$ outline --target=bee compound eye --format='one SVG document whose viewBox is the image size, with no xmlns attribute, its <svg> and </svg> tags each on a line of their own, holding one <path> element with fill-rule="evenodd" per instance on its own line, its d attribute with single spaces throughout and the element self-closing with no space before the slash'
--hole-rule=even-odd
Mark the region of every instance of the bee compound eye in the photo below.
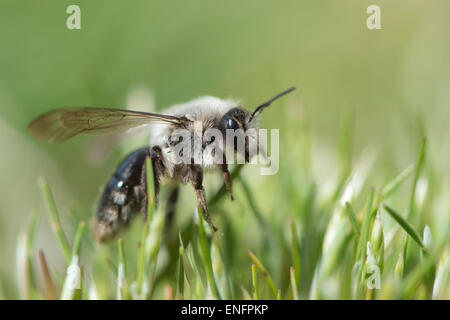
<svg viewBox="0 0 450 320">
<path fill-rule="evenodd" d="M 239 129 L 239 123 L 238 125 L 237 121 L 232 118 L 228 118 L 226 121 L 226 123 L 225 128 L 227 129 L 231 129 L 235 130 Z"/>
</svg>

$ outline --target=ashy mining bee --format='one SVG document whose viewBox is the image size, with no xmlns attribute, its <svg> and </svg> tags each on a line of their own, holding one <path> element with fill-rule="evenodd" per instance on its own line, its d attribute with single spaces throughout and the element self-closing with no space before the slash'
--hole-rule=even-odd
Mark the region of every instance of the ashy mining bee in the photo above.
<svg viewBox="0 0 450 320">
<path fill-rule="evenodd" d="M 128 225 L 135 213 L 140 211 L 145 217 L 147 203 L 145 159 L 151 157 L 154 179 L 154 198 L 156 204 L 161 182 L 171 181 L 174 185 L 191 183 L 195 191 L 198 206 L 203 209 L 204 217 L 213 229 L 217 230 L 212 222 L 208 211 L 203 182 L 203 169 L 217 168 L 221 171 L 229 194 L 232 200 L 232 183 L 225 151 L 225 147 L 231 146 L 233 153 L 242 155 L 248 163 L 253 155 L 250 151 L 249 145 L 256 140 L 257 119 L 261 112 L 275 100 L 296 89 L 293 87 L 282 92 L 259 106 L 252 112 L 245 110 L 232 100 L 224 100 L 209 96 L 201 97 L 186 103 L 172 106 L 160 114 L 117 109 L 86 107 L 60 108 L 41 115 L 30 123 L 29 130 L 38 140 L 54 143 L 61 143 L 81 133 L 91 134 L 121 132 L 137 127 L 153 124 L 150 146 L 141 148 L 128 155 L 119 165 L 103 191 L 99 202 L 95 225 L 95 232 L 98 240 L 105 240 L 114 236 L 122 226 Z M 224 136 L 230 132 L 243 132 L 244 144 L 236 143 L 236 135 L 231 139 L 217 139 L 219 133 Z M 175 187 L 169 198 L 172 209 L 177 197 L 179 188 Z M 201 160 L 196 162 L 197 152 L 191 152 L 191 146 L 195 149 L 197 144 Z M 214 133 L 205 138 L 210 130 Z M 243 148 L 237 147 L 243 144 Z"/>
</svg>

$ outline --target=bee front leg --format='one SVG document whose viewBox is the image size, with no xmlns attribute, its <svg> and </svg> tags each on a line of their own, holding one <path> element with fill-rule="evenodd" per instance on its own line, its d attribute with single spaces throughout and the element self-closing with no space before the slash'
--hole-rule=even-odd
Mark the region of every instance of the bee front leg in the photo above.
<svg viewBox="0 0 450 320">
<path fill-rule="evenodd" d="M 194 164 L 190 166 L 191 182 L 194 188 L 197 199 L 197 203 L 198 207 L 203 209 L 203 215 L 208 224 L 209 224 L 215 233 L 218 229 L 213 223 L 207 207 L 206 197 L 205 195 L 205 191 L 202 184 L 203 180 L 203 170 L 200 165 Z"/>
<path fill-rule="evenodd" d="M 222 173 L 226 186 L 227 190 L 231 200 L 234 200 L 234 198 L 232 194 L 232 181 L 230 173 L 228 169 L 228 166 L 225 159 L 224 163 L 218 165 Z"/>
</svg>

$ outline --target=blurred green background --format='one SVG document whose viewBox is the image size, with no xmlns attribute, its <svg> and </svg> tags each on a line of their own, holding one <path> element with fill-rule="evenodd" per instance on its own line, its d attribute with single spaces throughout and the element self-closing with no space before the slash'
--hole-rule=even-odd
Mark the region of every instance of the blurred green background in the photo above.
<svg viewBox="0 0 450 320">
<path fill-rule="evenodd" d="M 449 224 L 450 101 L 450 2 L 446 0 L 360 1 L 272 1 L 268 0 L 228 1 L 153 1 L 139 0 L 117 1 L 43 1 L 2 0 L 0 4 L 0 144 L 2 148 L 0 160 L 0 297 L 15 297 L 14 272 L 14 251 L 17 234 L 26 227 L 33 207 L 42 208 L 36 181 L 38 176 L 45 175 L 49 179 L 68 234 L 74 234 L 70 224 L 70 210 L 88 220 L 100 190 L 127 149 L 139 144 L 131 138 L 110 148 L 104 146 L 102 138 L 79 137 L 58 146 L 36 141 L 25 128 L 39 114 L 59 106 L 88 106 L 123 107 L 139 95 L 157 110 L 202 95 L 240 98 L 249 109 L 291 85 L 296 85 L 299 90 L 265 112 L 263 127 L 280 128 L 281 148 L 279 175 L 260 177 L 255 169 L 248 169 L 246 177 L 263 212 L 281 221 L 294 214 L 296 193 L 291 186 L 297 184 L 301 194 L 305 163 L 301 163 L 305 145 L 302 138 L 306 131 L 311 149 L 310 172 L 322 192 L 339 167 L 338 136 L 344 113 L 354 116 L 352 158 L 357 159 L 368 147 L 377 153 L 367 184 L 377 187 L 385 183 L 410 164 L 416 161 L 422 138 L 428 136 L 426 171 L 431 178 L 432 191 L 439 200 L 421 222 L 429 224 L 437 241 L 446 238 Z M 43 214 L 38 226 L 36 247 L 44 248 L 52 266 L 63 262 L 46 218 Z M 71 3 L 81 6 L 81 30 L 68 30 L 66 9 Z M 380 5 L 382 30 L 368 30 L 366 8 L 372 4 Z M 192 190 L 184 188 L 183 199 L 194 206 Z M 212 180 L 206 190 L 216 189 L 220 180 Z M 407 207 L 407 196 L 397 201 L 400 207 Z M 191 210 L 178 213 L 190 220 Z M 251 238 L 242 247 L 253 248 Z M 234 211 L 240 205 L 225 204 Z M 287 185 L 287 179 L 296 181 Z"/>
</svg>

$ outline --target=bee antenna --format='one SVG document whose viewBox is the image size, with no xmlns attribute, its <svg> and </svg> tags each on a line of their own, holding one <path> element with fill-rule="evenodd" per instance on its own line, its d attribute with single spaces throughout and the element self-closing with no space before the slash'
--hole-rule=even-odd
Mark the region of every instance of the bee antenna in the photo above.
<svg viewBox="0 0 450 320">
<path fill-rule="evenodd" d="M 248 121 L 248 123 L 249 123 L 261 113 L 266 107 L 270 106 L 271 103 L 277 99 L 291 92 L 297 88 L 294 86 L 278 94 L 262 104 L 257 107 L 252 113 Z"/>
</svg>

